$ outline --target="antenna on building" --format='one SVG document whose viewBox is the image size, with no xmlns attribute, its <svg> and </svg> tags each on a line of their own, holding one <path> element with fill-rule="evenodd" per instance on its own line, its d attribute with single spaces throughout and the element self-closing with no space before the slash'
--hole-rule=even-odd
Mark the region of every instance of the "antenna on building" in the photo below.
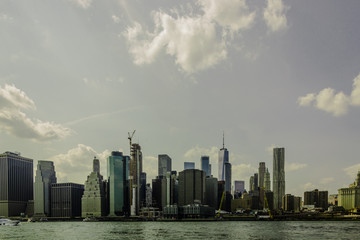
<svg viewBox="0 0 360 240">
<path fill-rule="evenodd" d="M 223 150 L 225 148 L 224 141 L 224 130 L 223 133 Z"/>
</svg>

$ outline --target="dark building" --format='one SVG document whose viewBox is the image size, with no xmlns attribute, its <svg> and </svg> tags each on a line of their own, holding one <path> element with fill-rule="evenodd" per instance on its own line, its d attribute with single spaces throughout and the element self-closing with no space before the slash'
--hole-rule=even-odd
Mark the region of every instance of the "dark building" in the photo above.
<svg viewBox="0 0 360 240">
<path fill-rule="evenodd" d="M 313 205 L 318 208 L 327 209 L 329 204 L 328 201 L 328 191 L 320 191 L 317 189 L 316 189 L 312 191 L 308 191 L 304 192 L 304 205 Z"/>
<path fill-rule="evenodd" d="M 84 185 L 72 183 L 55 183 L 51 185 L 51 217 L 74 217 L 81 216 L 81 200 L 83 195 L 84 189 Z"/>
<path fill-rule="evenodd" d="M 205 203 L 211 207 L 216 208 L 218 207 L 218 183 L 217 178 L 211 177 L 207 177 L 205 180 Z"/>
<path fill-rule="evenodd" d="M 167 176 L 166 175 L 167 172 L 171 172 L 171 165 L 172 161 L 170 157 L 166 154 L 159 154 L 158 157 L 158 175 L 159 177 L 163 176 Z"/>
<path fill-rule="evenodd" d="M 142 172 L 140 178 L 140 207 L 146 207 L 146 173 L 144 172 Z"/>
<path fill-rule="evenodd" d="M 166 196 L 162 196 L 162 184 L 163 186 L 166 182 L 166 179 L 163 177 L 159 178 L 158 176 L 157 178 L 152 180 L 152 205 L 154 208 L 158 208 L 161 211 L 163 207 L 164 202 L 163 199 L 166 199 Z"/>
<path fill-rule="evenodd" d="M 10 217 L 11 216 L 20 216 L 21 213 L 25 213 L 28 201 L 33 199 L 33 160 L 28 158 L 23 157 L 18 153 L 6 152 L 0 155 L 0 216 Z"/>
<path fill-rule="evenodd" d="M 187 169 L 179 173 L 179 205 L 181 206 L 195 203 L 195 200 L 197 200 L 202 204 L 204 203 L 205 199 L 205 182 L 206 174 L 204 171 L 196 169 Z"/>
</svg>

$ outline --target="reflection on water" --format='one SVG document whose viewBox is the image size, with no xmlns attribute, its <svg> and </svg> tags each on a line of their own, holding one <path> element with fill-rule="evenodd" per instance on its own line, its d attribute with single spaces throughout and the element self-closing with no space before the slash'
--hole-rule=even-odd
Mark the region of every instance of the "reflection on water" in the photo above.
<svg viewBox="0 0 360 240">
<path fill-rule="evenodd" d="M 0 227 L 0 239 L 32 239 L 36 240 L 51 239 L 84 239 L 88 240 L 93 239 L 309 239 L 358 239 L 359 222 L 340 222 L 310 221 L 302 222 L 290 221 L 258 222 L 227 222 L 223 221 L 221 222 L 43 222 L 29 223 L 25 222 L 17 227 L 5 226 Z"/>
</svg>

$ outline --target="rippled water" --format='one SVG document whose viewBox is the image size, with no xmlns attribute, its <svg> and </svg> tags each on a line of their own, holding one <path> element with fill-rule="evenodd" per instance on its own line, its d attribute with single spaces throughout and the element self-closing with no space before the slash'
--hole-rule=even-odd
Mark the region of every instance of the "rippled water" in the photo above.
<svg viewBox="0 0 360 240">
<path fill-rule="evenodd" d="M 360 222 L 329 222 L 321 221 L 317 222 L 313 221 L 299 222 L 294 221 L 266 222 L 228 222 L 225 221 L 221 222 L 47 222 L 23 223 L 19 226 L 14 227 L 8 226 L 0 226 L 0 239 L 34 239 L 38 240 L 49 239 L 156 239 L 310 239 L 360 239 Z"/>
</svg>

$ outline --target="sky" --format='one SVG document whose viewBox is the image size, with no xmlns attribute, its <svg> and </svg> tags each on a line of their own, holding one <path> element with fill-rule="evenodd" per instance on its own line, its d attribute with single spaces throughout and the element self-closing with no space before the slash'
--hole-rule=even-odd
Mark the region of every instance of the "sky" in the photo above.
<svg viewBox="0 0 360 240">
<path fill-rule="evenodd" d="M 272 148 L 285 147 L 286 192 L 302 197 L 304 191 L 316 189 L 337 193 L 337 189 L 353 183 L 360 168 L 360 113 L 360 19 L 358 0 L 305 0 L 301 1 L 289 0 L 199 0 L 195 1 L 151 0 L 70 0 L 48 1 L 32 0 L 24 1 L 2 0 L 0 5 L 0 152 L 12 151 L 33 159 L 35 168 L 38 160 L 54 160 L 58 181 L 84 183 L 91 170 L 94 155 L 101 160 L 101 173 L 106 177 L 106 159 L 114 149 L 129 154 L 128 132 L 136 130 L 133 140 L 142 146 L 144 170 L 149 183 L 157 174 L 157 154 L 167 154 L 171 157 L 173 170 L 182 171 L 184 161 L 193 161 L 199 169 L 201 155 L 210 155 L 213 174 L 217 178 L 218 152 L 222 145 L 223 131 L 232 166 L 232 180 L 244 180 L 247 189 L 250 176 L 256 173 L 260 162 L 265 162 L 272 175 Z"/>
</svg>

